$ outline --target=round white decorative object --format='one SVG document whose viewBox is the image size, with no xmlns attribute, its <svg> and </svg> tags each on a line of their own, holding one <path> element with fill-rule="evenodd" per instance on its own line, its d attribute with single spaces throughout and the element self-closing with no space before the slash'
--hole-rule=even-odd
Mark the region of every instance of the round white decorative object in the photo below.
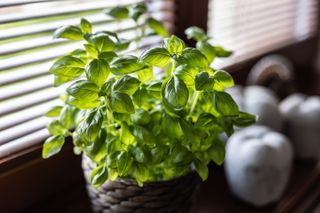
<svg viewBox="0 0 320 213">
<path fill-rule="evenodd" d="M 244 129 L 237 132 L 228 140 L 226 148 L 226 157 L 224 166 L 227 179 L 230 188 L 233 193 L 242 200 L 255 206 L 263 206 L 279 200 L 283 193 L 289 179 L 293 157 L 293 152 L 291 144 L 285 136 L 266 127 L 262 126 L 253 126 Z"/>
<path fill-rule="evenodd" d="M 227 91 L 234 99 L 239 106 L 240 110 L 254 114 L 258 116 L 257 124 L 267 126 L 277 131 L 281 131 L 282 127 L 282 121 L 280 112 L 278 108 L 279 101 L 275 93 L 271 90 L 265 87 L 259 86 L 250 86 L 244 87 L 237 85 L 235 87 L 229 88 L 228 87 Z"/>
<path fill-rule="evenodd" d="M 306 159 L 318 159 L 320 156 L 320 96 L 311 96 L 309 97 L 303 94 L 298 93 L 289 96 L 281 102 L 279 107 L 283 118 L 285 123 L 285 131 L 288 136 L 291 140 L 294 146 L 296 154 L 299 158 Z"/>
</svg>

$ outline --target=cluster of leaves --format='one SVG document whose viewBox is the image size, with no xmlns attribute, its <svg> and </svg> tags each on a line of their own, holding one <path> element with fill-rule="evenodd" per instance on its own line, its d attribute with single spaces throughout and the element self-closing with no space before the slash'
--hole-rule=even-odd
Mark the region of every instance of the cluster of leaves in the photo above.
<svg viewBox="0 0 320 213">
<path fill-rule="evenodd" d="M 184 175 L 194 168 L 204 181 L 208 175 L 207 164 L 211 161 L 221 165 L 224 159 L 225 151 L 224 143 L 219 139 L 219 135 L 225 132 L 231 136 L 234 126 L 245 127 L 255 122 L 255 116 L 239 111 L 238 107 L 232 98 L 224 89 L 234 85 L 232 77 L 226 72 L 222 70 L 214 70 L 209 66 L 215 57 L 225 57 L 232 54 L 219 46 L 212 46 L 208 41 L 209 39 L 200 28 L 192 27 L 186 30 L 187 37 L 197 40 L 197 48 L 187 47 L 183 41 L 174 35 L 167 39 L 167 32 L 161 22 L 147 16 L 145 5 L 139 4 L 130 8 L 122 7 L 114 8 L 107 13 L 117 20 L 132 19 L 136 22 L 140 19 L 155 33 L 165 37 L 162 46 L 148 49 L 139 56 L 122 54 L 121 51 L 128 48 L 129 42 L 119 38 L 114 32 L 105 31 L 93 33 L 91 23 L 85 19 L 81 20 L 80 27 L 74 26 L 61 27 L 55 33 L 55 37 L 77 40 L 81 39 L 85 40 L 84 49 L 78 49 L 59 59 L 54 64 L 49 71 L 55 75 L 55 85 L 70 82 L 63 99 L 65 105 L 53 107 L 45 115 L 56 118 L 47 126 L 53 136 L 47 139 L 43 148 L 43 157 L 47 158 L 59 152 L 67 136 L 72 136 L 76 153 L 83 153 L 97 164 L 91 175 L 92 184 L 97 188 L 107 180 L 114 180 L 118 177 L 135 179 L 139 184 L 148 181 L 167 180 Z M 164 71 L 158 81 L 153 74 L 155 67 L 161 67 Z"/>
</svg>

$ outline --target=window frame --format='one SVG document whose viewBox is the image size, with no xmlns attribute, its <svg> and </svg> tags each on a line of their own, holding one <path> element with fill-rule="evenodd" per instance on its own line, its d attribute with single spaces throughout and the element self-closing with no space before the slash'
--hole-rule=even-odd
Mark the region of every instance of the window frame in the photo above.
<svg viewBox="0 0 320 213">
<path fill-rule="evenodd" d="M 86 198 L 78 198 L 73 195 L 65 195 L 60 193 L 66 190 L 76 190 L 80 188 L 84 189 L 84 181 L 80 167 L 81 157 L 73 155 L 72 148 L 72 143 L 70 138 L 60 154 L 44 161 L 41 157 L 42 144 L 35 145 L 6 157 L 0 159 L 0 192 L 10 192 L 18 187 L 22 190 L 28 190 L 33 189 L 29 196 L 19 195 L 18 197 L 26 199 L 24 202 L 17 202 L 15 195 L 7 196 L 9 193 L 0 193 L 0 197 L 5 209 L 17 210 L 30 207 L 29 204 L 36 204 L 55 194 L 61 194 L 59 200 L 63 200 L 65 196 L 74 196 L 76 202 Z M 253 64 L 262 57 L 271 53 L 279 53 L 287 57 L 292 61 L 298 77 L 304 76 L 297 84 L 304 92 L 311 93 L 314 91 L 311 84 L 305 84 L 306 80 L 313 78 L 312 65 L 317 54 L 319 40 L 316 36 L 303 41 L 298 42 L 280 49 L 269 52 L 251 59 L 225 68 L 233 75 L 237 83 L 244 84 L 249 71 Z M 195 25 L 207 29 L 208 0 L 175 0 L 176 8 L 175 33 L 186 41 L 187 44 L 194 45 L 194 42 L 187 40 L 184 34 L 184 29 L 190 26 Z M 320 175 L 319 170 L 314 169 L 308 174 L 313 174 L 314 181 L 320 181 Z M 29 186 L 24 186 L 16 182 L 27 177 L 29 180 L 33 180 L 28 182 Z M 291 202 L 296 202 L 302 199 L 300 190 L 296 192 L 297 196 L 301 196 Z M 319 5 L 317 19 L 320 24 L 320 3 Z M 320 30 L 320 26 L 318 23 L 317 34 L 319 35 Z M 55 178 L 60 176 L 64 178 L 55 181 Z M 293 203 L 286 204 L 292 207 Z M 69 162 L 63 167 L 64 162 Z M 312 184 L 307 186 L 311 188 Z M 304 87 L 301 85 L 308 85 Z"/>
</svg>

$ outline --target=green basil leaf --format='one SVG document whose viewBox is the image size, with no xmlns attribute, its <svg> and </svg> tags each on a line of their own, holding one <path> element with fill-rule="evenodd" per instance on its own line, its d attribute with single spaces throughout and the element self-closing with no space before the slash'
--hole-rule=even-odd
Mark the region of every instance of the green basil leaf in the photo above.
<svg viewBox="0 0 320 213">
<path fill-rule="evenodd" d="M 95 140 L 99 134 L 104 118 L 103 114 L 102 114 L 101 110 L 95 109 L 94 109 L 90 111 L 89 112 L 84 121 L 82 124 L 82 125 L 85 130 L 85 134 L 87 139 L 91 142 Z"/>
<path fill-rule="evenodd" d="M 109 36 L 104 33 L 98 33 L 98 34 L 90 36 L 90 41 L 96 48 L 99 52 L 108 52 L 113 50 L 115 46 L 115 44 Z"/>
<path fill-rule="evenodd" d="M 130 129 L 126 122 L 122 122 L 121 124 L 120 133 L 120 139 L 121 143 L 128 146 L 134 143 L 135 141 L 135 137 L 131 134 Z"/>
<path fill-rule="evenodd" d="M 203 181 L 204 181 L 208 178 L 208 174 L 209 174 L 208 168 L 204 162 L 196 158 L 195 160 L 194 158 L 193 164 L 195 169 Z"/>
<path fill-rule="evenodd" d="M 233 99 L 228 93 L 224 92 L 219 92 L 215 91 L 213 94 L 212 100 L 213 106 L 218 113 L 224 116 L 235 116 L 239 114 L 239 109 L 236 103 Z"/>
<path fill-rule="evenodd" d="M 55 135 L 63 135 L 65 133 L 66 129 L 61 123 L 59 120 L 54 120 L 50 122 L 47 126 L 47 128 L 50 133 L 50 134 Z"/>
<path fill-rule="evenodd" d="M 109 15 L 115 19 L 117 20 L 121 20 L 129 18 L 129 11 L 126 7 L 122 7 L 118 6 L 119 7 L 115 7 L 109 10 L 110 11 L 105 11 L 107 15 Z"/>
<path fill-rule="evenodd" d="M 95 188 L 99 188 L 108 178 L 108 172 L 107 168 L 105 164 L 100 164 L 102 165 L 98 165 L 92 172 L 90 176 L 90 181 Z"/>
<path fill-rule="evenodd" d="M 184 65 L 182 65 L 178 66 L 174 72 L 175 77 L 176 76 L 186 84 L 186 86 L 191 87 L 195 85 L 195 77 L 198 72 L 198 70 L 197 69 L 186 64 Z"/>
<path fill-rule="evenodd" d="M 208 149 L 208 153 L 211 160 L 213 161 L 218 165 L 222 165 L 223 161 L 224 163 L 225 155 L 225 145 L 222 141 L 217 139 L 212 146 Z"/>
<path fill-rule="evenodd" d="M 255 123 L 256 121 L 256 116 L 245 112 L 239 112 L 239 115 L 237 117 L 233 118 L 234 124 L 239 127 L 246 127 L 251 125 Z"/>
<path fill-rule="evenodd" d="M 147 12 L 147 8 L 145 4 L 146 3 L 137 3 L 139 4 L 135 4 L 132 8 L 131 7 L 129 11 L 129 15 L 133 20 L 137 21 L 141 15 L 142 15 Z"/>
<path fill-rule="evenodd" d="M 105 159 L 107 150 L 106 141 L 107 133 L 105 129 L 101 129 L 101 130 L 98 136 L 93 143 L 92 143 L 88 146 L 86 146 L 85 152 L 86 150 L 86 155 L 92 159 L 95 163 L 98 163 L 104 159 Z"/>
<path fill-rule="evenodd" d="M 225 49 L 220 46 L 214 46 L 216 55 L 218 57 L 230 57 L 228 56 L 232 55 L 232 51 L 225 50 Z"/>
<path fill-rule="evenodd" d="M 119 92 L 112 92 L 108 98 L 109 104 L 110 107 L 112 111 L 120 113 L 134 113 L 134 107 L 131 98 L 127 94 Z"/>
<path fill-rule="evenodd" d="M 232 87 L 234 86 L 234 82 L 232 77 L 228 72 L 221 70 L 217 70 L 213 75 L 214 85 L 214 89 L 219 91 L 223 91 L 226 87 Z"/>
<path fill-rule="evenodd" d="M 90 58 L 96 58 L 98 55 L 99 54 L 97 49 L 96 48 L 93 44 L 91 44 L 87 43 L 89 44 L 84 44 L 85 50 L 86 48 L 87 57 Z"/>
<path fill-rule="evenodd" d="M 133 95 L 133 102 L 138 106 L 143 108 L 147 110 L 149 107 L 149 103 L 148 99 L 149 99 L 148 93 L 146 89 L 142 87 L 140 87 Z"/>
<path fill-rule="evenodd" d="M 135 161 L 139 162 L 140 163 L 146 163 L 150 161 L 151 159 L 150 153 L 148 153 L 148 150 L 143 148 L 139 146 L 134 146 L 136 147 L 132 147 L 131 146 L 130 151 Z"/>
<path fill-rule="evenodd" d="M 72 121 L 72 110 L 70 106 L 66 105 L 65 105 L 62 110 L 60 114 L 60 122 L 67 130 L 70 126 Z"/>
<path fill-rule="evenodd" d="M 112 92 L 112 87 L 115 82 L 116 81 L 114 77 L 113 77 L 111 78 L 110 78 L 105 82 L 101 88 L 100 93 L 98 93 L 102 96 L 106 96 L 111 94 L 110 93 Z"/>
<path fill-rule="evenodd" d="M 79 99 L 72 97 L 71 96 L 68 102 L 68 104 L 69 104 L 76 107 L 80 109 L 91 109 L 96 107 L 100 105 L 100 100 L 98 99 L 94 99 L 90 100 L 86 98 L 82 99 Z"/>
<path fill-rule="evenodd" d="M 85 101 L 92 102 L 93 100 L 97 100 L 98 98 L 99 87 L 95 84 L 91 82 L 84 80 L 79 80 L 70 85 L 66 90 L 68 94 L 76 98 L 77 99 Z"/>
<path fill-rule="evenodd" d="M 183 52 L 182 57 L 179 58 L 178 61 L 179 64 L 187 64 L 193 67 L 203 68 L 204 69 L 208 67 L 208 61 L 205 55 L 202 54 L 198 49 L 192 48 L 186 48 Z"/>
<path fill-rule="evenodd" d="M 166 37 L 168 36 L 168 32 L 164 25 L 160 22 L 153 18 L 148 18 L 147 21 L 148 26 L 157 34 L 161 35 L 162 37 Z"/>
<path fill-rule="evenodd" d="M 142 62 L 151 66 L 164 67 L 165 67 L 170 63 L 171 59 L 171 57 L 169 53 L 165 48 L 155 47 L 145 51 L 140 57 L 140 59 Z"/>
<path fill-rule="evenodd" d="M 139 71 L 145 67 L 143 64 L 138 62 L 138 58 L 134 56 L 128 55 L 124 55 L 126 56 L 121 56 L 114 59 L 110 64 L 111 72 L 115 75 L 120 75 L 127 74 Z"/>
<path fill-rule="evenodd" d="M 167 157 L 169 153 L 169 147 L 167 146 L 156 146 L 155 148 L 151 149 L 152 163 L 157 164 L 163 162 Z"/>
<path fill-rule="evenodd" d="M 173 76 L 166 84 L 163 91 L 163 98 L 172 106 L 176 108 L 180 108 L 184 107 L 187 103 L 189 96 L 189 92 L 187 87 L 184 82 L 177 77 L 175 76 Z"/>
<path fill-rule="evenodd" d="M 214 60 L 216 56 L 215 49 L 207 40 L 203 40 L 205 41 L 201 41 L 197 42 L 196 46 L 197 48 L 198 49 L 205 55 L 209 63 L 210 63 Z"/>
<path fill-rule="evenodd" d="M 185 47 L 185 44 L 181 39 L 174 35 L 173 35 L 169 38 L 165 38 L 164 41 L 164 48 L 166 48 L 170 54 L 182 54 L 183 51 Z"/>
<path fill-rule="evenodd" d="M 62 106 L 53 106 L 55 107 L 51 107 L 44 115 L 48 117 L 55 117 L 59 116 L 62 109 Z"/>
<path fill-rule="evenodd" d="M 108 76 L 110 72 L 110 69 L 108 64 L 106 61 L 99 59 L 94 59 L 90 61 L 89 62 L 86 66 L 85 69 L 86 76 L 88 80 L 94 83 L 100 87 L 103 85 Z"/>
<path fill-rule="evenodd" d="M 80 25 L 80 27 L 82 31 L 84 34 L 87 33 L 91 33 L 92 31 L 92 25 L 87 19 L 83 18 L 81 18 Z"/>
<path fill-rule="evenodd" d="M 131 131 L 132 135 L 134 135 L 136 139 L 139 143 L 146 144 L 154 145 L 156 142 L 156 138 L 153 134 L 152 132 L 141 126 L 137 125 L 131 127 Z"/>
<path fill-rule="evenodd" d="M 184 166 L 188 165 L 192 162 L 193 158 L 193 154 L 186 148 L 183 146 L 177 145 L 173 147 L 172 154 L 172 163 L 176 164 L 178 166 Z"/>
<path fill-rule="evenodd" d="M 195 78 L 195 86 L 196 90 L 200 91 L 201 90 L 209 90 L 213 88 L 214 83 L 212 78 L 210 78 L 208 72 L 201 72 L 197 74 Z"/>
<path fill-rule="evenodd" d="M 147 67 L 135 73 L 140 81 L 143 82 L 147 82 L 152 80 L 153 78 L 153 71 L 152 67 Z"/>
<path fill-rule="evenodd" d="M 116 56 L 117 58 L 117 54 L 114 52 L 103 52 L 99 54 L 98 58 L 101 59 L 102 59 L 108 62 L 109 64 Z"/>
<path fill-rule="evenodd" d="M 134 175 L 139 186 L 142 187 L 143 185 L 143 181 L 144 183 L 147 179 L 148 181 L 149 175 L 149 171 L 147 167 L 145 165 L 136 163 L 135 165 L 134 174 Z"/>
<path fill-rule="evenodd" d="M 207 39 L 206 32 L 205 34 L 204 30 L 198 27 L 194 26 L 193 26 L 191 27 L 190 27 L 185 30 L 185 34 L 186 34 L 188 39 L 193 39 L 197 41 L 201 41 Z"/>
<path fill-rule="evenodd" d="M 54 38 L 64 38 L 74 40 L 82 40 L 83 36 L 81 29 L 75 26 L 61 26 L 63 27 L 59 27 L 54 33 Z"/>
<path fill-rule="evenodd" d="M 149 123 L 151 119 L 150 115 L 149 114 L 146 110 L 139 108 L 141 109 L 136 110 L 134 114 L 131 115 L 131 120 L 132 118 L 133 123 L 140 125 L 145 125 Z"/>
<path fill-rule="evenodd" d="M 43 146 L 42 153 L 42 158 L 48 158 L 58 153 L 61 149 L 64 143 L 64 136 L 60 135 L 56 135 L 58 136 L 52 136 L 47 139 L 46 140 Z"/>
<path fill-rule="evenodd" d="M 116 43 L 115 50 L 116 51 L 122 51 L 128 49 L 129 45 L 130 45 L 131 41 L 126 39 L 121 39 Z"/>
<path fill-rule="evenodd" d="M 131 166 L 133 160 L 132 159 L 128 152 L 123 151 L 118 155 L 117 160 L 117 164 L 118 172 L 119 176 L 123 176 L 127 174 Z"/>
<path fill-rule="evenodd" d="M 113 85 L 113 91 L 115 91 L 128 94 L 129 95 L 133 95 L 139 87 L 141 82 L 138 79 L 128 75 L 125 75 L 116 81 Z"/>
<path fill-rule="evenodd" d="M 199 128 L 205 127 L 209 127 L 214 125 L 218 123 L 216 117 L 209 113 L 201 113 L 195 125 L 197 127 L 201 127 Z"/>
<path fill-rule="evenodd" d="M 169 137 L 173 139 L 180 139 L 184 134 L 182 129 L 180 125 L 179 119 L 175 117 L 172 117 L 167 114 L 166 113 L 163 117 L 161 125 L 163 130 L 166 134 Z"/>
<path fill-rule="evenodd" d="M 110 154 L 108 153 L 107 159 L 106 163 L 109 168 L 116 169 L 117 167 L 117 157 L 119 156 L 120 152 L 121 151 L 115 151 Z"/>
<path fill-rule="evenodd" d="M 75 57 L 81 60 L 85 63 L 88 61 L 88 56 L 86 50 L 82 49 L 78 48 L 80 49 L 76 49 L 67 54 L 67 55 Z"/>
<path fill-rule="evenodd" d="M 49 71 L 53 74 L 55 75 L 67 77 L 72 78 L 80 76 L 84 71 L 84 68 L 85 64 L 81 59 L 68 55 L 60 58 L 56 61 L 54 63 L 51 67 Z"/>
</svg>

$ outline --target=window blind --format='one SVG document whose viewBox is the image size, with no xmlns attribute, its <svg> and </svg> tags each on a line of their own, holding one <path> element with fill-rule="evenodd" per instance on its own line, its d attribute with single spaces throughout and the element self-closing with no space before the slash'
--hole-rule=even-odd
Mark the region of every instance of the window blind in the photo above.
<svg viewBox="0 0 320 213">
<path fill-rule="evenodd" d="M 214 65 L 221 66 L 227 66 L 262 54 L 311 37 L 315 35 L 317 24 L 317 16 L 318 0 L 225 0 L 209 0 L 208 29 L 208 33 L 212 38 L 213 43 L 220 44 L 229 49 L 234 51 L 234 55 L 228 59 L 216 60 Z"/>
<path fill-rule="evenodd" d="M 42 114 L 52 106 L 60 102 L 57 99 L 64 87 L 53 88 L 53 78 L 48 71 L 54 59 L 75 49 L 81 47 L 81 43 L 68 41 L 63 39 L 53 40 L 52 35 L 54 30 L 63 25 L 79 25 L 81 16 L 92 22 L 94 31 L 104 30 L 117 31 L 121 38 L 132 40 L 138 39 L 137 29 L 142 26 L 137 26 L 130 20 L 115 22 L 109 17 L 102 13 L 103 10 L 115 6 L 128 5 L 144 1 L 142 0 L 93 0 L 89 1 L 83 0 L 62 1 L 30 0 L 1 0 L 0 5 L 0 158 L 43 141 L 49 134 L 45 127 L 48 121 Z M 146 0 L 151 15 L 164 23 L 171 32 L 173 30 L 174 16 L 174 0 Z M 159 44 L 161 38 L 157 36 L 146 36 L 142 40 L 138 51 L 134 41 L 129 47 L 128 52 L 135 54 L 147 47 Z"/>
</svg>

